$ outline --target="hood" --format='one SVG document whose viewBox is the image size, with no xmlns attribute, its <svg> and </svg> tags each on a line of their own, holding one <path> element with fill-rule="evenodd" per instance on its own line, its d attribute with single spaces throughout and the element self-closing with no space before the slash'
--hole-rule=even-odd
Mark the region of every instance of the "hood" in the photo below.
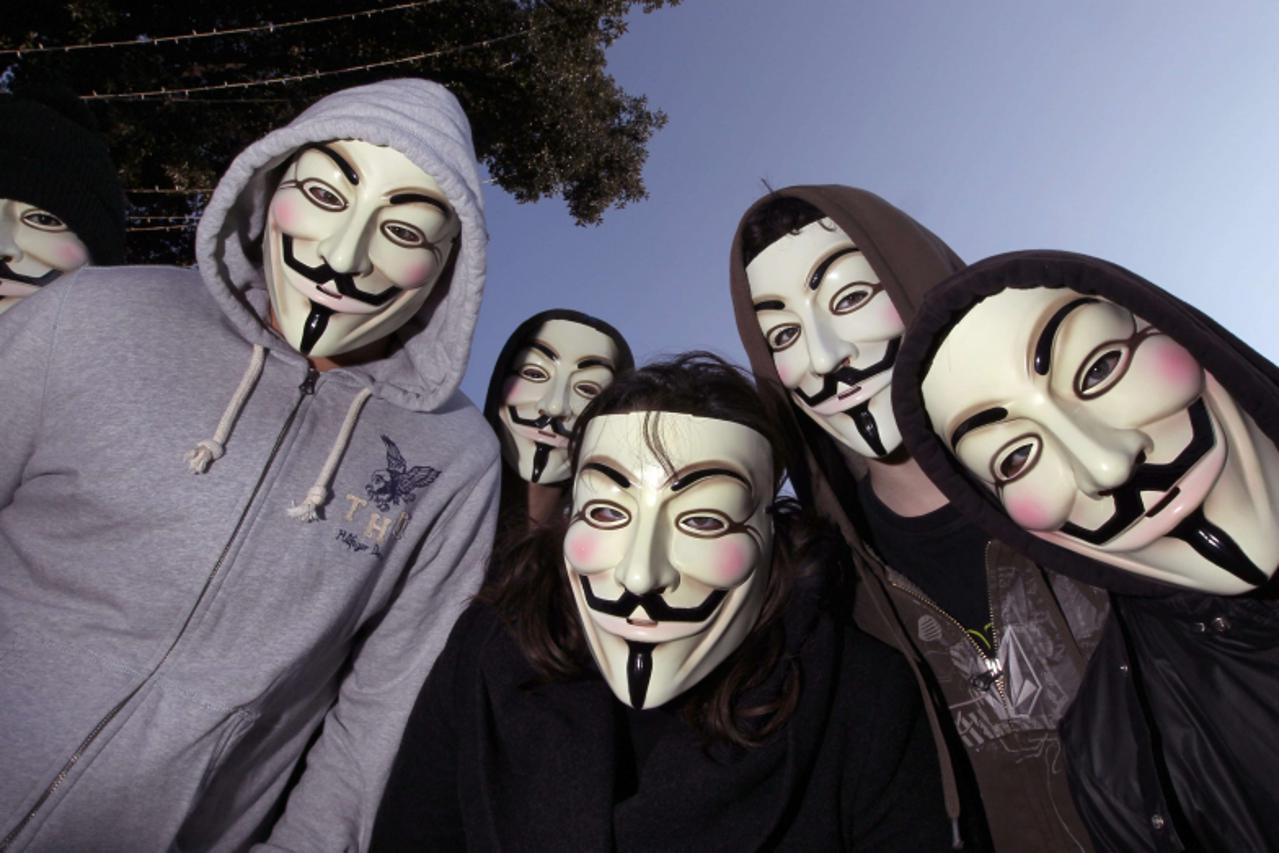
<svg viewBox="0 0 1279 853">
<path fill-rule="evenodd" d="M 893 406 L 905 444 L 927 474 L 957 508 L 994 537 L 1004 541 L 1048 569 L 1115 592 L 1142 595 L 1162 595 L 1182 590 L 1127 572 L 1037 538 L 1019 527 L 1005 514 L 992 493 L 965 472 L 933 431 L 923 405 L 920 382 L 947 330 L 984 297 L 1008 288 L 1063 287 L 1106 298 L 1144 319 L 1191 352 L 1273 442 L 1279 438 L 1279 369 L 1203 313 L 1122 267 L 1100 259 L 1066 252 L 1024 251 L 988 258 L 951 277 L 932 292 L 918 311 L 899 352 L 893 386 Z"/>
<path fill-rule="evenodd" d="M 733 240 L 730 258 L 731 292 L 738 332 L 755 376 L 781 387 L 774 360 L 756 320 L 742 257 L 743 225 L 756 209 L 779 198 L 792 197 L 813 204 L 851 237 L 868 259 L 905 323 L 909 324 L 927 293 L 945 278 L 963 267 L 963 262 L 941 239 L 883 198 L 864 190 L 838 185 L 788 186 L 758 200 L 743 216 Z M 822 514 L 832 518 L 845 513 L 835 495 L 853 496 L 855 481 L 866 473 L 860 457 L 840 452 L 840 446 L 792 403 L 788 408 L 805 440 L 805 465 L 791 474 L 801 498 L 815 500 Z"/>
<path fill-rule="evenodd" d="M 394 344 L 384 358 L 348 369 L 368 383 L 375 395 L 407 409 L 426 411 L 439 407 L 455 393 L 465 370 L 484 285 L 486 236 L 481 188 L 469 123 L 456 98 L 442 85 L 419 79 L 396 79 L 343 90 L 317 101 L 291 122 L 250 145 L 235 159 L 217 186 L 199 224 L 196 245 L 197 264 L 205 284 L 234 327 L 247 341 L 302 363 L 303 358 L 266 327 L 268 300 L 261 250 L 268 206 L 284 167 L 295 152 L 304 145 L 336 139 L 357 139 L 394 148 L 437 180 L 462 222 L 461 236 L 452 266 L 414 318 L 392 334 Z"/>
</svg>

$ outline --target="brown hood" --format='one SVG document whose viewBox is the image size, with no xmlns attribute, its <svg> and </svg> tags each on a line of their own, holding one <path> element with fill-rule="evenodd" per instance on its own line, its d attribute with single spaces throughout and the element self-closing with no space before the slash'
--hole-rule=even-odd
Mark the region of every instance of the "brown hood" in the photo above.
<svg viewBox="0 0 1279 853">
<path fill-rule="evenodd" d="M 857 188 L 835 185 L 788 186 L 758 200 L 744 215 L 733 240 L 730 261 L 732 302 L 739 334 L 755 376 L 775 382 L 779 380 L 773 359 L 756 319 L 742 258 L 742 224 L 759 207 L 784 196 L 800 199 L 814 205 L 850 236 L 868 259 L 905 323 L 909 324 L 927 293 L 944 279 L 964 267 L 964 263 L 940 238 L 902 211 L 875 194 Z M 848 460 L 831 438 L 792 404 L 790 408 L 808 448 L 806 470 L 790 472 L 802 500 L 812 497 L 819 511 L 836 521 L 835 513 L 843 514 L 833 495 L 840 494 L 851 497 L 851 485 L 866 472 L 864 466 Z"/>
<path fill-rule="evenodd" d="M 760 199 L 745 213 L 735 235 L 730 256 L 730 287 L 738 332 L 757 380 L 781 387 L 774 361 L 757 322 L 742 259 L 743 223 L 760 206 L 781 197 L 794 197 L 810 203 L 826 214 L 861 248 L 904 321 L 909 324 L 928 291 L 965 265 L 945 243 L 905 213 L 878 196 L 856 188 L 835 185 L 791 186 Z M 858 626 L 900 650 L 911 666 L 920 689 L 938 753 L 947 810 L 958 838 L 959 799 L 956 778 L 937 709 L 923 672 L 924 667 L 895 617 L 882 581 L 883 567 L 864 545 L 853 521 L 860 513 L 855 502 L 856 478 L 864 474 L 864 466 L 847 460 L 833 440 L 791 402 L 787 409 L 804 439 L 803 457 L 791 461 L 790 476 L 800 499 L 838 527 L 853 553 L 858 579 L 855 613 Z"/>
</svg>

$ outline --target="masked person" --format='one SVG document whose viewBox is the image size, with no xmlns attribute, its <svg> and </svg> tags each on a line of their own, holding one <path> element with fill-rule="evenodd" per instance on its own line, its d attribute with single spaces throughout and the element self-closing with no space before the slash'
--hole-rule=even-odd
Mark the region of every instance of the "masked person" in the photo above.
<svg viewBox="0 0 1279 853">
<path fill-rule="evenodd" d="M 909 669 L 896 653 L 823 610 L 822 582 L 830 555 L 823 531 L 791 501 L 775 499 L 785 460 L 783 434 L 745 377 L 712 355 L 690 354 L 620 375 L 584 411 L 575 430 L 572 516 L 539 530 L 501 557 L 503 564 L 459 623 L 414 708 L 375 828 L 373 850 L 938 850 L 947 838 L 937 767 Z"/>
<path fill-rule="evenodd" d="M 395 80 L 333 93 L 243 151 L 221 180 L 199 225 L 196 270 L 162 267 L 78 271 L 0 320 L 0 757 L 0 848 L 72 850 L 241 849 L 258 840 L 290 850 L 354 850 L 364 847 L 401 728 L 452 623 L 483 577 L 497 497 L 497 447 L 478 412 L 458 392 L 482 292 L 485 237 L 478 175 L 466 117 L 448 90 L 422 80 Z"/>
<path fill-rule="evenodd" d="M 940 488 L 971 518 L 1048 569 L 1117 591 L 1115 614 L 1062 730 L 1076 801 L 1098 845 L 1108 850 L 1267 850 L 1279 847 L 1272 777 L 1279 758 L 1279 618 L 1272 582 L 1279 556 L 1279 370 L 1209 318 L 1129 271 L 1096 258 L 1055 252 L 1021 252 L 987 259 L 949 280 L 921 307 L 903 346 L 896 381 L 899 417 L 907 443 Z"/>
<path fill-rule="evenodd" d="M 124 261 L 125 201 L 105 140 L 93 129 L 92 117 L 73 95 L 55 90 L 31 88 L 16 94 L 0 94 L 0 158 L 5 166 L 0 172 L 0 315 L 57 278 L 87 264 L 114 265 Z"/>
<path fill-rule="evenodd" d="M 546 523 L 563 502 L 571 477 L 567 443 L 576 419 L 589 402 L 611 383 L 616 374 L 634 366 L 630 348 L 620 332 L 602 320 L 569 309 L 553 309 L 533 315 L 518 326 L 501 349 L 487 392 L 484 411 L 502 446 L 503 468 L 499 531 L 521 536 L 530 523 Z"/>
<path fill-rule="evenodd" d="M 786 188 L 759 200 L 744 216 L 732 246 L 732 293 L 739 332 L 757 376 L 780 381 L 789 391 L 793 416 L 807 438 L 806 466 L 795 475 L 797 493 L 839 524 L 858 562 L 857 623 L 900 648 L 917 667 L 923 695 L 936 703 L 936 737 L 953 818 L 964 796 L 964 840 L 970 848 L 992 843 L 999 850 L 1075 851 L 1088 848 L 1087 834 L 1072 806 L 1056 726 L 1077 689 L 1107 609 L 1104 593 L 1046 574 L 966 520 L 930 482 L 902 445 L 891 402 L 895 360 L 907 322 L 926 293 L 963 264 L 940 239 L 876 195 L 846 186 Z"/>
</svg>

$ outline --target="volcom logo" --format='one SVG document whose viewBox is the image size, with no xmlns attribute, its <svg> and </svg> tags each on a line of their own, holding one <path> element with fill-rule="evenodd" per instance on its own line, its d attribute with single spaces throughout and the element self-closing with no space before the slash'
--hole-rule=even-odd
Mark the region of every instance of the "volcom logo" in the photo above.
<svg viewBox="0 0 1279 853">
<path fill-rule="evenodd" d="M 355 522 L 357 512 L 372 503 L 380 512 L 371 509 L 361 537 L 345 529 L 339 529 L 337 536 L 352 551 L 359 552 L 371 549 L 371 556 L 380 556 L 388 534 L 399 539 L 411 518 L 407 506 L 415 500 L 418 492 L 435 481 L 441 472 L 431 466 L 415 466 L 410 469 L 396 443 L 387 436 L 381 435 L 387 457 L 387 467 L 374 472 L 365 488 L 367 499 L 349 493 L 345 497 L 350 506 L 343 518 L 348 522 Z M 391 513 L 392 507 L 406 507 L 396 515 Z M 361 540 L 370 540 L 372 546 Z"/>
</svg>

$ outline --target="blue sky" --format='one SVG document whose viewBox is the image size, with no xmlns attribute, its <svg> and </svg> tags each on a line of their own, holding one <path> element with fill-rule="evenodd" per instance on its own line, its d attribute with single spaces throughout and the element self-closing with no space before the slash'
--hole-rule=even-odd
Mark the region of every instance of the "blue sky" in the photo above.
<svg viewBox="0 0 1279 853">
<path fill-rule="evenodd" d="M 489 276 L 465 391 L 479 403 L 501 344 L 520 320 L 547 307 L 570 307 L 598 315 L 621 328 L 641 360 L 666 352 L 705 347 L 744 362 L 731 315 L 727 274 L 729 242 L 742 212 L 769 184 L 846 183 L 878 192 L 932 229 L 968 261 L 1015 249 L 1052 248 L 1085 252 L 1119 262 L 1206 310 L 1274 361 L 1279 359 L 1279 49 L 1279 3 L 1244 0 L 1222 4 L 1144 0 L 1047 0 L 943 2 L 939 0 L 686 0 L 683 6 L 631 18 L 631 30 L 608 52 L 609 70 L 629 92 L 644 94 L 671 119 L 652 141 L 645 177 L 651 196 L 592 227 L 576 227 L 558 200 L 520 206 L 495 187 L 488 187 Z"/>
</svg>

